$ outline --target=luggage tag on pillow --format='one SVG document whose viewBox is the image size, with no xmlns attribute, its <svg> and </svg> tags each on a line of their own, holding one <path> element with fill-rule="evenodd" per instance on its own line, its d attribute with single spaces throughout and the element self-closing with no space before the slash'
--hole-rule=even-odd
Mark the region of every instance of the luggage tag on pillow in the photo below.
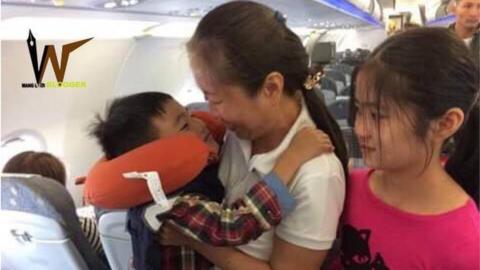
<svg viewBox="0 0 480 270">
<path fill-rule="evenodd" d="M 149 228 L 151 230 L 155 232 L 158 231 L 162 224 L 162 222 L 158 220 L 157 215 L 164 213 L 170 210 L 176 198 L 168 199 L 165 194 L 164 190 L 163 190 L 160 178 L 157 172 L 153 171 L 143 172 L 138 172 L 135 171 L 131 172 L 123 173 L 123 177 L 130 179 L 142 179 L 146 181 L 150 192 L 155 203 L 149 206 L 144 209 L 144 217 L 145 223 Z"/>
</svg>

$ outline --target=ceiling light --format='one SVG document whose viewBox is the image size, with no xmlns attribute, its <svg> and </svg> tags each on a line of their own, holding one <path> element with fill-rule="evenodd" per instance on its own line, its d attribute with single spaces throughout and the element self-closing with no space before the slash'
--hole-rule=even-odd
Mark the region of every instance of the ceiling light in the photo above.
<svg viewBox="0 0 480 270">
<path fill-rule="evenodd" d="M 142 34 L 144 29 L 155 25 L 158 23 L 151 21 L 115 20 L 107 19 L 48 17 L 15 17 L 2 20 L 2 30 L 0 33 L 0 39 L 5 40 L 25 40 L 28 34 L 30 28 L 38 40 L 72 40 L 92 37 L 96 40 L 101 39 L 128 39 Z"/>
<path fill-rule="evenodd" d="M 64 6 L 64 0 L 52 0 L 52 1 L 55 7 L 56 6 Z"/>
<path fill-rule="evenodd" d="M 307 36 L 314 32 L 316 29 L 305 27 L 294 27 L 290 29 L 299 36 Z"/>
<path fill-rule="evenodd" d="M 185 21 L 183 22 L 179 21 L 177 22 L 170 22 L 158 25 L 147 30 L 144 34 L 151 35 L 156 37 L 179 38 L 187 38 L 192 36 L 199 21 Z"/>
<path fill-rule="evenodd" d="M 104 8 L 110 9 L 113 8 L 114 8 L 118 5 L 114 2 L 108 2 L 104 4 Z"/>
</svg>

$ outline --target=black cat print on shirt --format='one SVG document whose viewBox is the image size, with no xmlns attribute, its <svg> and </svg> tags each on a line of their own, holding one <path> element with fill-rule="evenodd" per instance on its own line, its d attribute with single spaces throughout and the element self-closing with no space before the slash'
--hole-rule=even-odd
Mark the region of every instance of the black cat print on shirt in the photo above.
<svg viewBox="0 0 480 270">
<path fill-rule="evenodd" d="M 358 230 L 349 224 L 343 226 L 342 231 L 342 239 L 341 260 L 344 268 L 350 270 L 389 270 L 380 253 L 376 253 L 373 259 L 369 246 L 369 241 L 371 233 L 371 230 L 364 229 Z"/>
</svg>

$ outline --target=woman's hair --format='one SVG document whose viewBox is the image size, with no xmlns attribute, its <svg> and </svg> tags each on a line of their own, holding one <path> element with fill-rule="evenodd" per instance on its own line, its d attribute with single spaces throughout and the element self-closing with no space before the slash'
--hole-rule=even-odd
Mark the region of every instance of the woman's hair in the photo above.
<svg viewBox="0 0 480 270">
<path fill-rule="evenodd" d="M 170 95 L 159 92 L 144 92 L 115 99 L 107 108 L 105 119 L 103 119 L 97 114 L 96 119 L 91 126 L 90 135 L 96 138 L 99 144 L 100 144 L 107 159 L 112 159 L 142 145 L 158 139 L 158 135 L 151 121 L 153 117 L 164 114 L 164 105 L 173 98 Z"/>
<path fill-rule="evenodd" d="M 459 108 L 465 113 L 465 120 L 462 126 L 454 136 L 455 148 L 446 165 L 446 170 L 465 190 L 478 204 L 479 186 L 479 82 L 479 71 L 472 59 L 468 49 L 462 41 L 453 33 L 447 29 L 439 28 L 420 28 L 407 31 L 391 37 L 378 46 L 362 66 L 360 72 L 365 76 L 368 86 L 369 95 L 375 98 L 378 103 L 382 102 L 401 110 L 412 110 L 414 115 L 404 114 L 416 137 L 423 141 L 429 155 L 425 164 L 429 164 L 433 153 L 426 141 L 431 121 L 441 118 L 451 108 Z"/>
<path fill-rule="evenodd" d="M 51 154 L 46 152 L 41 152 L 27 151 L 18 154 L 11 158 L 6 164 L 3 169 L 3 173 L 13 173 L 36 174 L 55 180 L 64 186 L 66 181 L 66 173 L 65 168 L 62 162 L 57 158 Z"/>
<path fill-rule="evenodd" d="M 208 13 L 200 22 L 193 36 L 187 44 L 187 48 L 190 54 L 200 58 L 204 65 L 208 67 L 215 79 L 223 84 L 238 85 L 244 87 L 250 97 L 254 97 L 258 94 L 265 79 L 268 74 L 275 71 L 283 74 L 286 95 L 294 96 L 297 90 L 301 90 L 309 112 L 317 127 L 329 135 L 335 147 L 335 152 L 341 161 L 346 173 L 348 160 L 346 149 L 341 132 L 335 120 L 328 111 L 324 103 L 318 98 L 314 92 L 306 90 L 303 85 L 309 74 L 308 64 L 309 60 L 307 53 L 299 37 L 286 26 L 283 15 L 261 4 L 247 1 L 234 1 L 219 6 Z"/>
</svg>

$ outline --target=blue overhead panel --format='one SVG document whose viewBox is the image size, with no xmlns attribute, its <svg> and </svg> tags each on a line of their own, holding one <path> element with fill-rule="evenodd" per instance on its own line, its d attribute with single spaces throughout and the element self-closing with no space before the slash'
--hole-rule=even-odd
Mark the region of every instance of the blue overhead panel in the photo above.
<svg viewBox="0 0 480 270">
<path fill-rule="evenodd" d="M 442 26 L 450 24 L 455 21 L 455 17 L 453 13 L 454 9 L 454 0 L 425 0 L 425 17 L 427 21 L 425 25 L 434 26 Z"/>
<path fill-rule="evenodd" d="M 45 0 L 0 0 L 3 6 L 22 6 L 32 8 L 53 8 L 72 11 L 74 15 L 76 10 L 108 12 L 113 15 L 121 17 L 125 14 L 130 19 L 139 21 L 150 20 L 158 20 L 162 23 L 168 20 L 175 22 L 180 18 L 187 20 L 191 19 L 195 22 L 215 7 L 231 0 L 110 0 L 63 0 L 59 1 Z M 372 25 L 380 25 L 381 15 L 381 7 L 377 0 L 355 0 L 345 1 L 326 0 L 322 1 L 318 0 L 251 0 L 268 6 L 282 13 L 287 19 L 288 26 L 294 28 L 319 29 L 352 29 Z M 94 17 L 96 13 L 91 12 L 87 15 Z M 365 7 L 353 2 L 365 3 Z M 85 16 L 84 12 L 77 16 Z"/>
<path fill-rule="evenodd" d="M 428 23 L 426 24 L 432 26 L 437 25 L 443 25 L 450 24 L 455 22 L 455 16 L 453 15 L 449 15 L 444 17 L 434 19 L 434 20 L 426 22 Z"/>
<path fill-rule="evenodd" d="M 361 9 L 347 0 L 315 0 L 315 1 L 330 7 L 348 15 L 354 17 L 372 25 L 383 27 L 383 24 L 369 13 Z"/>
</svg>

